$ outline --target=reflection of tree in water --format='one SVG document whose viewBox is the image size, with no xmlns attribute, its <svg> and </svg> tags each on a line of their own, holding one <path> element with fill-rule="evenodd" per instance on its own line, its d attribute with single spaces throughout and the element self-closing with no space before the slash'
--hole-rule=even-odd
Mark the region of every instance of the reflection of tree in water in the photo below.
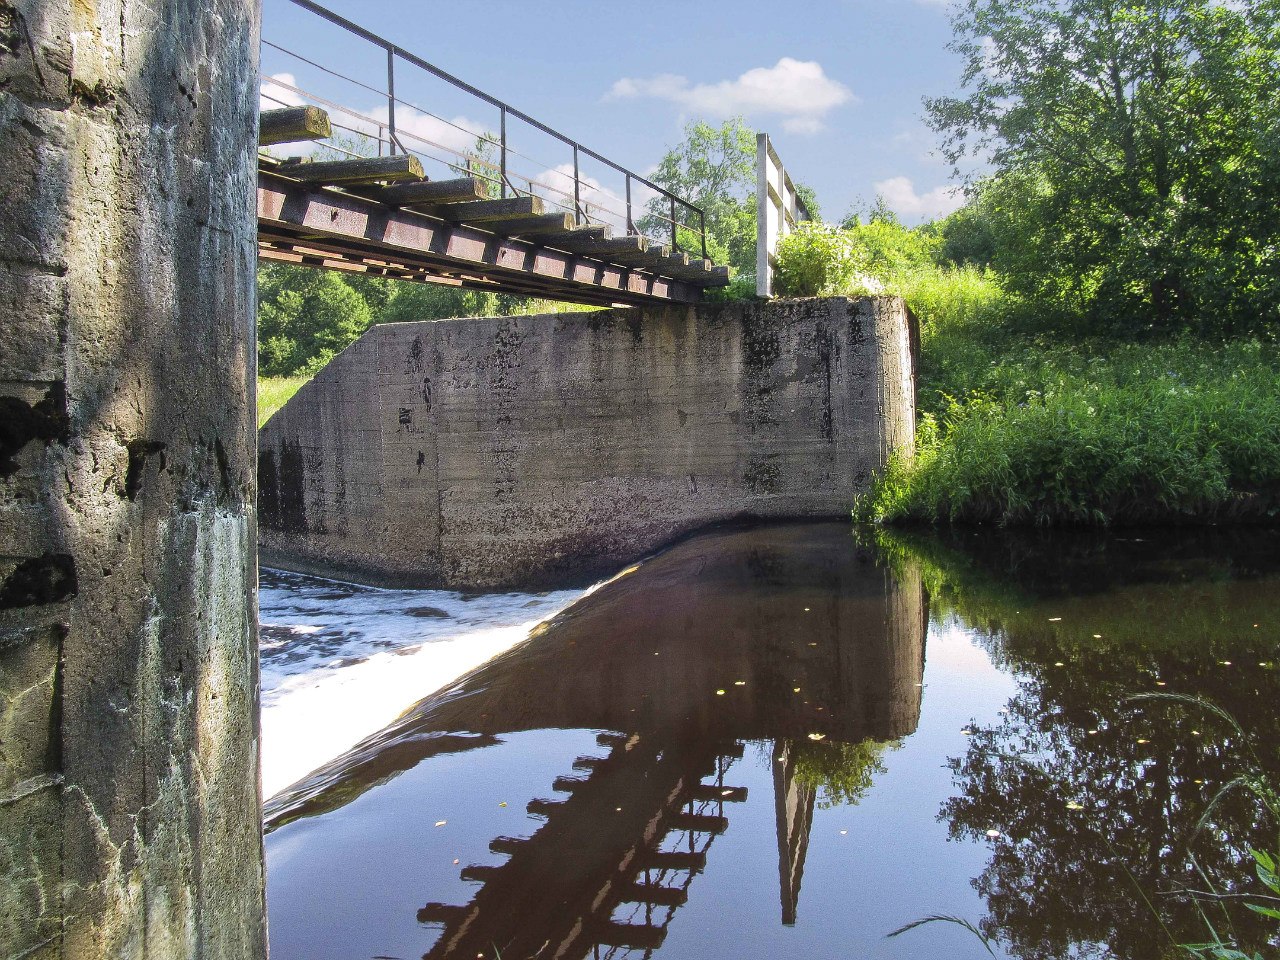
<svg viewBox="0 0 1280 960">
<path fill-rule="evenodd" d="M 1263 822 L 1257 801 L 1243 791 L 1229 794 L 1211 810 L 1202 833 L 1195 830 L 1219 789 L 1248 768 L 1280 768 L 1280 717 L 1276 710 L 1280 676 L 1273 668 L 1274 628 L 1266 630 L 1278 581 L 1271 575 L 1232 581 L 1197 563 L 1170 564 L 1164 555 L 1158 576 L 1141 563 L 1119 570 L 1105 587 L 1079 594 L 1067 589 L 999 598 L 961 577 L 950 585 L 949 611 L 985 631 L 992 656 L 1025 675 L 1000 724 L 972 728 L 970 748 L 951 762 L 958 793 L 941 810 L 956 839 L 991 840 L 991 860 L 973 884 L 988 902 L 982 930 L 1016 956 L 1044 960 L 1066 956 L 1142 958 L 1185 955 L 1175 944 L 1204 941 L 1210 934 L 1199 908 L 1183 891 L 1205 889 L 1211 880 L 1218 893 L 1258 892 L 1247 847 L 1276 848 L 1276 825 Z M 1252 950 L 1264 946 L 1274 924 L 1234 903 L 1204 909 L 1218 931 Z M 1185 703 L 1129 700 L 1134 694 L 1166 691 L 1193 693 L 1228 709 L 1247 733 L 1245 740 L 1212 713 Z"/>
<path fill-rule="evenodd" d="M 870 738 L 857 743 L 798 741 L 791 746 L 795 754 L 795 776 L 797 780 L 817 793 L 817 805 L 820 810 L 858 803 L 870 790 L 876 778 L 886 772 L 882 758 L 886 752 L 900 749 L 901 740 L 882 742 Z"/>
</svg>

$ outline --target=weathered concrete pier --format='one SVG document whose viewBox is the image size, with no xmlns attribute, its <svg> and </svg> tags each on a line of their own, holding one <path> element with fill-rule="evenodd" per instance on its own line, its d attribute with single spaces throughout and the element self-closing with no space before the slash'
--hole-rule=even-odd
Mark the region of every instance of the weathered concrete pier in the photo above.
<svg viewBox="0 0 1280 960">
<path fill-rule="evenodd" d="M 913 319 L 898 298 L 712 305 L 386 325 L 373 328 L 316 376 L 260 431 L 260 543 L 269 564 L 398 584 L 466 586 L 533 585 L 611 572 L 695 529 L 736 517 L 786 518 L 847 516 L 854 498 L 895 450 L 909 449 L 914 433 Z"/>
<path fill-rule="evenodd" d="M 254 421 L 255 230 L 258 6 L 253 0 L 50 2 L 0 0 L 0 320 L 0 958 L 190 958 L 249 960 L 266 956 L 257 756 Z"/>
</svg>

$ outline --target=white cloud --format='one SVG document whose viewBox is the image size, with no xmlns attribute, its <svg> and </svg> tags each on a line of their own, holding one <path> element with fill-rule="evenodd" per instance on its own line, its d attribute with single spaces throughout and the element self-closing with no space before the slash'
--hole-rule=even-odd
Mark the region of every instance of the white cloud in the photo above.
<svg viewBox="0 0 1280 960">
<path fill-rule="evenodd" d="M 922 194 L 918 193 L 911 179 L 905 176 L 899 176 L 874 183 L 876 192 L 894 212 L 907 219 L 932 219 L 946 216 L 964 205 L 963 189 L 956 186 L 940 186 Z"/>
<path fill-rule="evenodd" d="M 822 121 L 814 117 L 792 117 L 783 120 L 783 127 L 786 132 L 804 135 L 812 135 L 820 132 L 823 127 Z"/>
<path fill-rule="evenodd" d="M 736 115 L 768 114 L 782 117 L 784 129 L 794 133 L 811 134 L 822 130 L 823 118 L 832 110 L 847 103 L 855 103 L 859 100 L 845 85 L 827 76 L 819 63 L 785 57 L 772 67 L 759 67 L 747 71 L 735 79 L 695 85 L 682 75 L 664 74 L 645 79 L 624 78 L 617 81 L 608 94 L 608 98 L 631 98 L 646 97 L 668 100 L 693 113 L 722 117 Z"/>
<path fill-rule="evenodd" d="M 416 152 L 431 144 L 457 153 L 475 154 L 477 138 L 486 133 L 485 125 L 464 116 L 458 116 L 447 120 L 423 113 L 401 105 L 396 110 L 396 124 L 398 133 L 407 134 L 405 146 Z M 364 112 L 366 116 L 385 128 L 388 123 L 389 111 L 384 105 Z M 416 143 L 415 137 L 429 142 L 425 144 Z M 369 126 L 369 133 L 376 133 L 374 126 Z M 358 121 L 351 126 L 365 126 Z"/>
<path fill-rule="evenodd" d="M 278 73 L 270 75 L 262 81 L 260 88 L 260 110 L 278 109 L 283 107 L 300 106 L 305 102 L 300 95 L 289 87 L 296 87 L 296 77 L 290 73 Z"/>
</svg>

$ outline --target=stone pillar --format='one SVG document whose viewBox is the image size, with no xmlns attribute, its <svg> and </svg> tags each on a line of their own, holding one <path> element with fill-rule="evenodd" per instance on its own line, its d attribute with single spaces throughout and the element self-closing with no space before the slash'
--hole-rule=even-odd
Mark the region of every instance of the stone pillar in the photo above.
<svg viewBox="0 0 1280 960">
<path fill-rule="evenodd" d="M 253 0 L 0 0 L 0 716 L 0 958 L 252 958 L 265 956 L 258 758 L 255 562 L 255 162 L 259 9 Z"/>
</svg>

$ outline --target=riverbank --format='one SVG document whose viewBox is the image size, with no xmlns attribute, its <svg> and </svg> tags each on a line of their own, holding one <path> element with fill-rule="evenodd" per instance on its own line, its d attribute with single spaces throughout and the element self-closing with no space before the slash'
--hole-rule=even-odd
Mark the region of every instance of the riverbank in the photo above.
<svg viewBox="0 0 1280 960">
<path fill-rule="evenodd" d="M 914 458 L 895 458 L 854 511 L 857 520 L 885 523 L 989 522 L 1004 525 L 1118 525 L 1146 523 L 1274 522 L 1280 514 L 1280 350 L 1263 338 L 1153 337 L 1136 334 L 1097 335 L 1085 318 L 1055 314 L 1007 294 L 994 271 L 934 263 L 928 247 L 910 247 L 911 232 L 882 225 L 850 233 L 865 249 L 851 261 L 892 293 L 901 294 L 920 320 L 921 340 L 917 405 L 920 415 Z"/>
<path fill-rule="evenodd" d="M 1280 364 L 1274 346 L 1254 340 L 1208 342 L 1187 338 L 1171 342 L 1135 343 L 1101 339 L 1070 344 L 1050 337 L 1013 338 L 997 344 L 983 337 L 950 344 L 944 331 L 924 343 L 925 372 L 920 385 L 921 418 L 914 461 L 896 460 L 858 508 L 859 518 L 887 522 L 993 522 L 1003 524 L 1117 525 L 1143 523 L 1275 522 L 1280 509 Z"/>
</svg>

